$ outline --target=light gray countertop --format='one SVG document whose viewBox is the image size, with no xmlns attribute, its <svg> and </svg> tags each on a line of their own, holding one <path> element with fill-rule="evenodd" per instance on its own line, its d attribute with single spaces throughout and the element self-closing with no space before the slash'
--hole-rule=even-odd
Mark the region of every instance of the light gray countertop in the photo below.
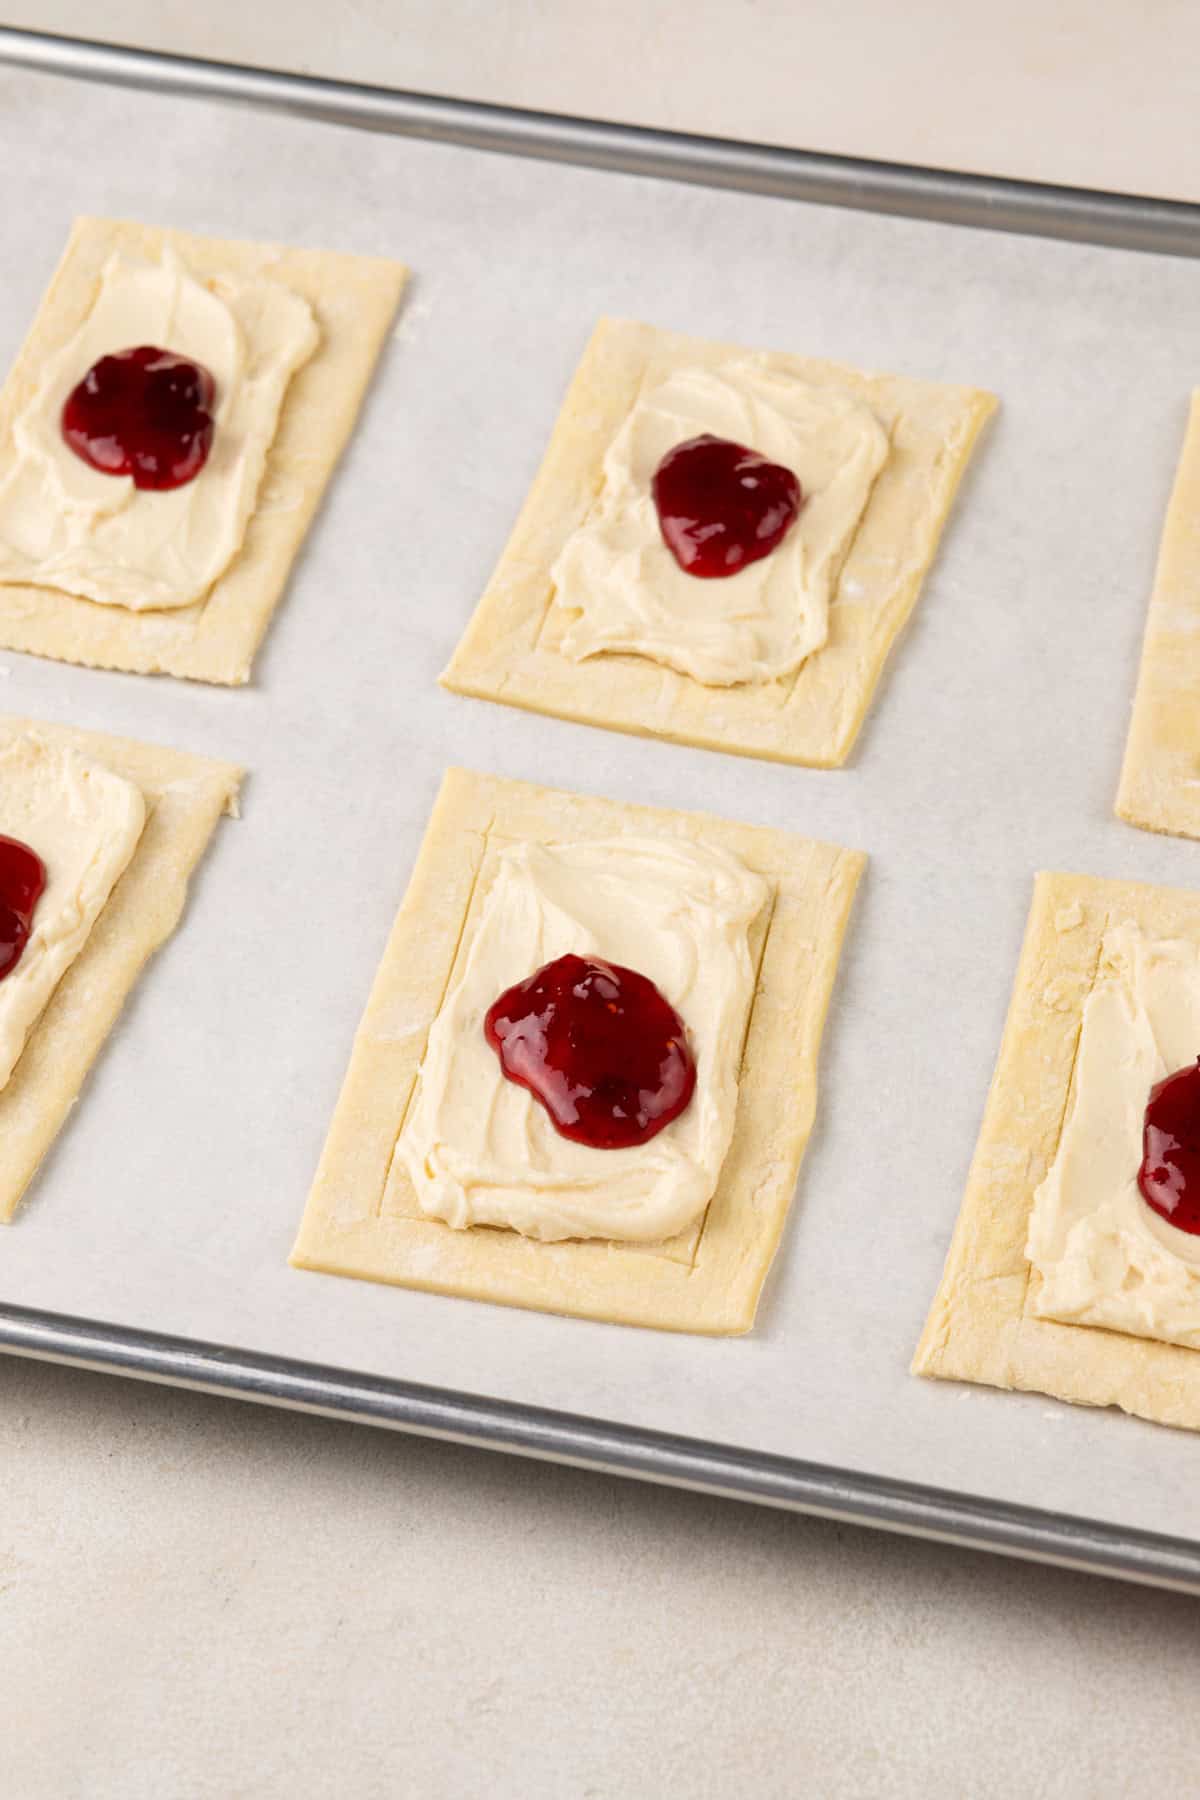
<svg viewBox="0 0 1200 1800">
<path fill-rule="evenodd" d="M 5 1700 L 0 1783 L 8 1800 L 286 1800 L 571 1796 L 649 1800 L 649 1796 L 1030 1796 L 1185 1795 L 1195 1790 L 1194 1698 L 1200 1663 L 1194 1600 L 730 1503 L 54 1367 L 0 1360 L 0 1655 Z"/>
<path fill-rule="evenodd" d="M 840 0 L 836 7 L 801 6 L 790 0 L 611 0 L 602 5 L 558 0 L 341 0 L 334 16 L 323 0 L 292 0 L 248 6 L 217 0 L 201 8 L 178 0 L 108 0 L 101 13 L 78 0 L 8 0 L 4 23 L 154 49 L 493 102 L 829 152 L 1200 201 L 1200 166 L 1194 153 L 1194 121 L 1200 105 L 1200 10 L 1183 0 L 1134 7 L 1114 0 L 1011 0 L 1002 8 L 987 0 Z"/>
</svg>

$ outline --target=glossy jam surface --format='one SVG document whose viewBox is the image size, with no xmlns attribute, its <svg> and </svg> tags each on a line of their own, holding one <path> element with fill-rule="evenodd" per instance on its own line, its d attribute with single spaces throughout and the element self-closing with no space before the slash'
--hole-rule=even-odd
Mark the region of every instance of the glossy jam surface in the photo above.
<svg viewBox="0 0 1200 1800">
<path fill-rule="evenodd" d="M 101 357 L 73 390 L 64 404 L 61 423 L 64 441 L 83 461 L 104 474 L 131 476 L 137 489 L 172 490 L 192 480 L 205 465 L 213 440 L 214 379 L 205 368 L 171 352 L 152 346 L 140 346 Z"/>
<path fill-rule="evenodd" d="M 696 1070 L 682 1020 L 650 979 L 626 967 L 568 953 L 501 994 L 487 1012 L 484 1029 L 507 1078 L 528 1089 L 541 1102 L 561 1135 L 596 1148 L 613 1149 L 645 1144 L 684 1110 L 695 1091 Z"/>
<path fill-rule="evenodd" d="M 1143 1139 L 1143 1160 L 1138 1173 L 1138 1187 L 1147 1204 L 1170 1224 L 1189 1234 L 1200 1235 L 1200 1061 L 1168 1076 L 1152 1089 L 1146 1110 Z"/>
<path fill-rule="evenodd" d="M 652 479 L 652 493 L 664 542 L 684 572 L 700 578 L 729 577 L 775 550 L 794 522 L 804 501 L 799 482 L 791 470 L 729 440 L 705 434 L 678 444 L 663 457 Z"/>
<path fill-rule="evenodd" d="M 0 981 L 18 966 L 30 935 L 34 913 L 46 881 L 45 867 L 36 853 L 21 841 L 0 834 Z"/>
</svg>

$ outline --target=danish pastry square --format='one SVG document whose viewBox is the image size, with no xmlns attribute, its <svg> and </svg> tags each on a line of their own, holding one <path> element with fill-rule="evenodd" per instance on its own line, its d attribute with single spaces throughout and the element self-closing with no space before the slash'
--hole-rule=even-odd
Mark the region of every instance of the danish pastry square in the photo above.
<svg viewBox="0 0 1200 1800">
<path fill-rule="evenodd" d="M 1165 521 L 1145 629 L 1139 673 L 1115 810 L 1127 823 L 1154 831 L 1200 839 L 1200 392 L 1192 395 L 1183 447 Z"/>
<path fill-rule="evenodd" d="M 353 427 L 407 276 L 403 265 L 385 259 L 204 237 L 114 219 L 76 219 L 65 252 L 0 395 L 0 647 L 72 663 L 137 673 L 161 673 L 224 685 L 244 684 L 300 547 Z M 171 492 L 129 494 L 128 505 L 156 547 L 156 580 L 128 580 L 129 533 L 120 529 L 128 479 L 96 474 L 58 443 L 57 412 L 98 354 L 132 350 L 133 344 L 107 341 L 114 332 L 149 330 L 156 314 L 167 336 L 198 332 L 197 314 L 207 307 L 220 317 L 214 343 L 236 378 L 218 384 L 213 452 L 195 479 Z M 171 522 L 190 495 L 220 495 L 235 479 L 240 491 L 227 517 Z M 170 295 L 159 308 L 135 305 L 127 319 L 117 290 L 135 295 L 158 270 L 169 276 Z M 70 539 L 77 520 L 97 519 L 95 553 L 84 554 Z M 30 501 L 49 480 L 53 488 L 41 523 L 30 520 Z M 241 394 L 245 403 L 226 435 L 220 409 Z M 63 505 L 58 490 L 65 479 L 84 486 Z M 225 552 L 212 559 L 218 523 L 225 535 Z M 157 346 L 191 357 L 190 343 Z"/>
<path fill-rule="evenodd" d="M 454 769 L 447 772 L 363 1019 L 291 1260 L 299 1268 L 567 1315 L 685 1332 L 725 1334 L 748 1331 L 786 1218 L 816 1108 L 819 1044 L 853 896 L 866 859 L 860 854 L 774 830 L 588 797 Z M 698 1219 L 660 1242 L 623 1241 L 591 1235 L 545 1241 L 492 1222 L 456 1227 L 422 1210 L 400 1139 L 414 1108 L 431 1034 L 467 968 L 498 868 L 515 846 L 544 852 L 622 839 L 687 847 L 734 859 L 763 897 L 746 937 L 752 973 L 748 1017 L 739 1038 L 722 1046 L 737 1076 L 731 1138 L 710 1199 Z"/>
<path fill-rule="evenodd" d="M 23 972 L 19 961 L 0 993 L 0 1127 L 0 1223 L 8 1223 L 78 1097 L 84 1081 L 146 961 L 177 929 L 190 880 L 222 813 L 234 814 L 242 771 L 236 766 L 159 746 L 32 720 L 0 718 L 0 835 L 35 839 L 28 847 L 48 862 L 45 900 L 52 914 L 56 905 L 69 939 L 66 947 L 42 944 L 38 930 L 26 946 L 31 961 L 61 959 L 17 1023 L 11 1056 L 3 1056 L 13 996 L 4 993 Z M 78 822 L 84 790 L 103 786 L 112 792 L 111 820 L 69 860 L 82 885 L 56 902 L 55 809 L 37 792 L 34 806 L 25 805 L 21 772 L 53 763 L 72 777 L 66 805 Z M 117 852 L 108 869 L 102 867 L 111 845 Z"/>
<path fill-rule="evenodd" d="M 1200 894 L 1078 875 L 1038 875 L 1009 1014 L 961 1209 L 941 1280 L 912 1363 L 915 1374 L 1042 1393 L 1075 1403 L 1114 1407 L 1156 1422 L 1200 1430 L 1200 1242 L 1160 1219 L 1137 1193 L 1143 1117 L 1153 1084 L 1196 1056 L 1200 1013 Z"/>
<path fill-rule="evenodd" d="M 977 389 L 864 371 L 808 357 L 753 352 L 620 319 L 598 323 L 564 401 L 548 450 L 504 552 L 441 681 L 451 691 L 636 734 L 794 764 L 839 767 L 852 748 L 894 641 L 915 605 L 979 432 L 997 405 L 993 396 Z M 679 574 L 659 538 L 649 497 L 649 448 L 716 429 L 726 435 L 771 437 L 782 447 L 776 460 L 804 458 L 799 480 L 810 481 L 793 530 L 767 559 L 715 582 Z M 766 578 L 772 591 L 753 621 L 747 611 L 748 586 Z"/>
</svg>

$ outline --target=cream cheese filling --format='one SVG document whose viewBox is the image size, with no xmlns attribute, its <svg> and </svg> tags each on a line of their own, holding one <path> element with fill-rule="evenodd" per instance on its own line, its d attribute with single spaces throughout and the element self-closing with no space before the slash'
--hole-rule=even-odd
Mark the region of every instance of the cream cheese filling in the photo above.
<svg viewBox="0 0 1200 1800">
<path fill-rule="evenodd" d="M 609 651 L 644 656 L 711 686 L 770 681 L 788 675 L 826 642 L 831 588 L 867 505 L 873 483 L 888 457 L 888 434 L 871 409 L 847 389 L 806 382 L 769 354 L 729 361 L 713 370 L 689 366 L 643 391 L 605 455 L 602 489 L 583 523 L 566 542 L 551 572 L 559 606 L 576 613 L 561 642 L 562 653 L 577 661 Z M 785 537 L 772 553 L 727 578 L 699 579 L 682 571 L 662 539 L 651 491 L 652 476 L 664 455 L 678 443 L 706 433 L 731 439 L 792 470 L 801 484 L 805 504 Z"/>
<path fill-rule="evenodd" d="M 132 857 L 144 827 L 147 809 L 139 787 L 70 749 L 28 732 L 0 747 L 0 834 L 26 843 L 45 864 L 46 884 L 33 916 L 31 934 L 18 964 L 0 983 L 0 1091 L 8 1083 L 31 1031 L 64 975 L 82 949 L 111 892 Z"/>
<path fill-rule="evenodd" d="M 1032 1305 L 1036 1315 L 1071 1323 L 1085 1323 L 1200 1348 L 1200 1239 L 1175 1228 L 1146 1205 L 1137 1186 L 1145 1108 L 1154 1083 L 1195 1061 L 1200 1051 L 1200 955 L 1189 942 L 1147 939 L 1134 924 L 1120 923 L 1104 933 L 1098 976 L 1084 1007 L 1071 1103 L 1054 1162 L 1034 1197 L 1025 1253 L 1042 1278 Z"/>
<path fill-rule="evenodd" d="M 413 1105 L 396 1147 L 423 1212 L 454 1227 L 501 1226 L 540 1240 L 597 1237 L 621 1241 L 661 1242 L 696 1220 L 712 1196 L 731 1139 L 740 1055 L 755 983 L 747 933 L 767 898 L 767 884 L 728 853 L 682 841 L 623 838 L 549 847 L 520 842 L 501 851 L 463 966 L 431 1028 Z M 604 1151 L 563 1138 L 530 1092 L 506 1079 L 483 1031 L 484 1014 L 501 992 L 568 951 L 634 967 L 653 981 L 685 1021 L 697 1068 L 696 1089 L 687 1109 L 644 1146 Z"/>
<path fill-rule="evenodd" d="M 203 597 L 237 554 L 249 522 L 289 380 L 315 350 L 320 335 L 307 301 L 276 281 L 220 276 L 201 284 L 169 246 L 155 262 L 142 262 L 116 252 L 104 268 L 93 305 L 76 332 L 46 364 L 32 398 L 14 420 L 12 465 L 0 485 L 0 582 L 42 586 L 133 611 L 181 608 Z M 206 465 L 191 482 L 169 491 L 137 490 L 131 477 L 106 475 L 89 467 L 61 439 L 61 413 L 66 398 L 92 365 L 106 354 L 147 343 L 203 364 L 215 379 L 214 439 Z"/>
</svg>

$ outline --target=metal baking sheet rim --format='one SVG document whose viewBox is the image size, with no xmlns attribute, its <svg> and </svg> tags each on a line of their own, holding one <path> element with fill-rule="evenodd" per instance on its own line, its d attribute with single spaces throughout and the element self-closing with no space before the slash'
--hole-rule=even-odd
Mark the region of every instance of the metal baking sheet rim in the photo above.
<svg viewBox="0 0 1200 1800">
<path fill-rule="evenodd" d="M 398 1381 L 21 1308 L 1 1307 L 0 1351 L 358 1422 L 805 1513 L 1188 1592 L 1200 1592 L 1200 1546 L 1164 1535 L 1124 1531 L 1105 1524 L 880 1477 L 431 1386 Z"/>
<path fill-rule="evenodd" d="M 1066 1515 L 540 1408 L 30 1309 L 0 1305 L 0 1352 L 192 1389 L 616 1474 L 1183 1591 L 1200 1593 L 1200 1544 Z M 44 72 L 273 108 L 319 119 L 500 151 L 850 207 L 1172 254 L 1200 256 L 1200 206 L 905 167 L 575 119 L 148 52 L 0 27 L 0 62 Z"/>
</svg>

